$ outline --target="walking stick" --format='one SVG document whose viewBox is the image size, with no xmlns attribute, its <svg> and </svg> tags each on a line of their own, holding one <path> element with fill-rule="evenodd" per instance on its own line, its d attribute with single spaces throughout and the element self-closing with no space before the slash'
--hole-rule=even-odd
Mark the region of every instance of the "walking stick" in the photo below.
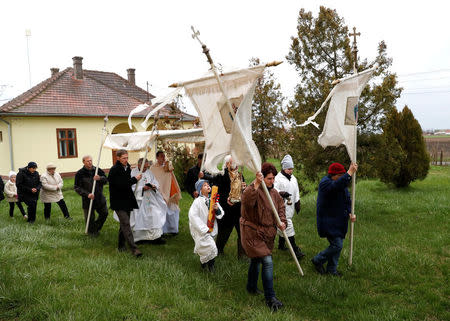
<svg viewBox="0 0 450 321">
<path fill-rule="evenodd" d="M 106 124 L 107 126 L 108 119 L 108 115 L 106 115 L 104 119 L 104 125 L 102 131 L 102 136 L 97 165 L 95 171 L 94 177 L 99 174 L 98 173 L 98 169 L 99 169 L 101 155 L 105 137 L 105 135 L 103 134 L 107 133 Z M 87 219 L 85 230 L 85 234 L 88 234 L 88 230 L 92 209 L 93 203 L 93 199 L 90 199 L 90 201 Z M 96 180 L 94 178 L 92 190 L 91 194 L 95 195 Z"/>
<path fill-rule="evenodd" d="M 350 230 L 350 247 L 348 263 L 350 267 L 352 265 L 353 247 L 354 226 L 354 222 L 352 221 L 351 221 Z M 351 214 L 354 215 L 355 205 L 356 185 L 356 171 L 352 176 L 352 193 Z M 357 163 L 356 162 L 356 158 L 357 138 L 357 126 L 355 123 L 354 130 L 355 131 L 354 138 L 355 136 L 354 143 L 354 153 L 355 153 L 353 162 Z"/>
</svg>

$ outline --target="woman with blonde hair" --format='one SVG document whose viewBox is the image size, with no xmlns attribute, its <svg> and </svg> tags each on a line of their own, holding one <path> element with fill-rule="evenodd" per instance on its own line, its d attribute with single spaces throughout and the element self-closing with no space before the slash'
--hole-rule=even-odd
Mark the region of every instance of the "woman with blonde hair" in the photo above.
<svg viewBox="0 0 450 321">
<path fill-rule="evenodd" d="M 41 195 L 41 200 L 44 204 L 44 216 L 46 220 L 50 220 L 51 208 L 51 204 L 56 203 L 58 204 L 63 214 L 66 219 L 71 220 L 71 218 L 62 194 L 63 181 L 59 173 L 56 172 L 56 167 L 53 163 L 49 163 L 46 168 L 46 172 L 42 174 L 40 178 L 42 186 Z"/>
</svg>

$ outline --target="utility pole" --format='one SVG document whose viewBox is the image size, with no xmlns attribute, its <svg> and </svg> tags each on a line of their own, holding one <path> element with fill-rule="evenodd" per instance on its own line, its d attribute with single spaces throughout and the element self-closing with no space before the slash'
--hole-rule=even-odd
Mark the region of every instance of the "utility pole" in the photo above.
<svg viewBox="0 0 450 321">
<path fill-rule="evenodd" d="M 31 31 L 30 29 L 26 29 L 25 32 L 27 47 L 27 55 L 28 63 L 29 81 L 29 85 L 31 89 L 31 69 L 30 64 L 29 47 L 29 39 L 31 36 Z"/>
<path fill-rule="evenodd" d="M 354 55 L 354 62 L 353 67 L 355 75 L 357 72 L 357 55 L 358 51 L 357 46 L 357 41 L 356 37 L 358 36 L 362 36 L 360 32 L 357 33 L 356 31 L 356 27 L 353 27 L 353 33 L 349 33 L 350 38 L 351 37 L 353 36 L 353 46 L 352 50 Z"/>
</svg>

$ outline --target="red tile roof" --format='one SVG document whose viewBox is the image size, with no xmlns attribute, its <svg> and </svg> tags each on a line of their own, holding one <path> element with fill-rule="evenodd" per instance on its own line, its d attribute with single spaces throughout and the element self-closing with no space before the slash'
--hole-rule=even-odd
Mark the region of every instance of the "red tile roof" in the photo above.
<svg viewBox="0 0 450 321">
<path fill-rule="evenodd" d="M 132 84 L 115 73 L 89 70 L 83 70 L 83 79 L 79 80 L 75 79 L 72 68 L 68 68 L 57 73 L 15 98 L 0 107 L 0 115 L 6 115 L 31 116 L 35 115 L 44 116 L 99 116 L 103 117 L 107 114 L 111 116 L 128 117 L 129 112 L 138 105 L 146 102 L 155 97 L 146 91 Z M 177 118 L 181 117 L 185 120 L 192 120 L 196 117 L 177 110 L 174 112 L 172 108 L 165 106 L 160 113 L 161 118 L 167 116 Z M 147 114 L 149 109 L 135 116 L 141 117 Z"/>
</svg>

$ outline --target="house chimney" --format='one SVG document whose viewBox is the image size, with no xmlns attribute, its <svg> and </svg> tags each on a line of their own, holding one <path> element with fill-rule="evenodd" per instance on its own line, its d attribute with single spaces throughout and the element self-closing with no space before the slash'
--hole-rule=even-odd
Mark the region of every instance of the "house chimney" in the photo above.
<svg viewBox="0 0 450 321">
<path fill-rule="evenodd" d="M 75 79 L 83 79 L 83 75 L 82 62 L 83 57 L 76 56 L 72 58 L 73 60 L 73 66 Z"/>
<path fill-rule="evenodd" d="M 59 72 L 59 68 L 50 68 L 51 72 L 51 75 L 52 77 Z"/>
<path fill-rule="evenodd" d="M 131 68 L 129 68 L 128 70 L 127 68 L 128 80 L 132 85 L 135 85 L 135 69 Z"/>
</svg>

